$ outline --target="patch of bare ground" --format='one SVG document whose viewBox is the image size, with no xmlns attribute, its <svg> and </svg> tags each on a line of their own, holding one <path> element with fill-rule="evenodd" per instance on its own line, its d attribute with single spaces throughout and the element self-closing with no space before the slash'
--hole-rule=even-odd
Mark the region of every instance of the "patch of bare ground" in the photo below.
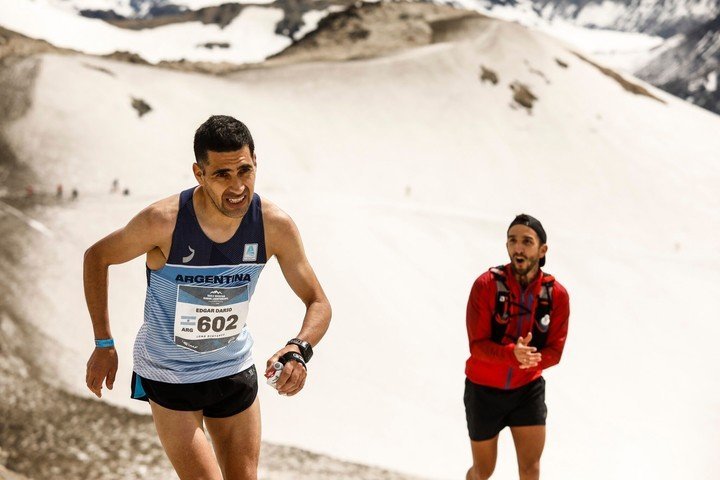
<svg viewBox="0 0 720 480">
<path fill-rule="evenodd" d="M 490 20 L 488 17 L 471 11 L 466 11 L 463 15 L 455 16 L 448 18 L 442 18 L 431 22 L 431 27 L 433 31 L 432 43 L 448 42 L 468 39 L 477 36 L 478 32 L 483 29 Z"/>
<path fill-rule="evenodd" d="M 481 65 L 481 71 L 479 77 L 482 83 L 487 81 L 493 84 L 493 85 L 497 85 L 499 81 L 499 77 L 496 72 Z"/>
<path fill-rule="evenodd" d="M 125 51 L 114 51 L 116 52 L 100 56 L 103 58 L 134 64 L 141 65 L 152 65 L 148 61 L 141 57 L 139 54 Z"/>
<path fill-rule="evenodd" d="M 575 56 L 599 70 L 603 74 L 611 78 L 621 85 L 625 90 L 636 95 L 642 95 L 662 103 L 666 105 L 666 102 L 652 94 L 644 87 L 638 84 L 629 81 L 616 72 L 606 67 L 599 65 L 580 54 L 576 52 L 572 52 Z"/>
<path fill-rule="evenodd" d="M 395 2 L 379 2 L 369 4 L 363 3 L 355 5 L 341 12 L 332 13 L 320 21 L 316 30 L 310 33 L 281 52 L 271 57 L 264 63 L 268 66 L 315 61 L 343 61 L 378 57 L 407 49 L 430 44 L 450 36 L 451 24 L 444 23 L 450 21 L 469 22 L 482 17 L 478 14 L 448 6 L 425 3 Z"/>
<path fill-rule="evenodd" d="M 43 40 L 34 39 L 4 28 L 0 26 L 0 68 L 7 61 L 12 61 L 13 58 L 22 57 L 43 53 L 79 53 L 72 50 L 57 47 Z"/>
<path fill-rule="evenodd" d="M 196 10 L 188 10 L 172 14 L 149 18 L 140 19 L 124 18 L 108 18 L 104 19 L 106 22 L 118 27 L 133 30 L 150 29 L 173 24 L 199 21 L 204 24 L 216 24 L 222 28 L 228 25 L 248 6 L 255 6 L 255 4 L 226 3 L 221 5 L 203 8 Z"/>
<path fill-rule="evenodd" d="M 131 97 L 131 106 L 135 109 L 138 114 L 138 117 L 142 117 L 144 115 L 148 113 L 152 110 L 151 106 L 145 101 L 140 98 Z"/>
<path fill-rule="evenodd" d="M 115 73 L 110 70 L 106 68 L 91 64 L 87 63 L 83 63 L 83 67 L 100 72 L 108 75 L 112 77 L 116 77 Z"/>
<path fill-rule="evenodd" d="M 103 55 L 102 57 L 116 61 L 140 65 L 155 66 L 161 68 L 183 72 L 192 73 L 197 73 L 220 76 L 243 70 L 254 68 L 259 68 L 260 64 L 240 64 L 228 62 L 190 61 L 183 59 L 179 60 L 167 61 L 163 60 L 155 64 L 150 63 L 138 54 L 124 51 L 117 51 L 110 54 Z"/>
<path fill-rule="evenodd" d="M 547 77 L 544 73 L 544 72 L 540 70 L 533 67 L 527 59 L 524 60 L 524 64 L 528 69 L 529 73 L 530 73 L 539 77 L 547 84 L 551 84 L 550 80 Z"/>
<path fill-rule="evenodd" d="M 509 86 L 513 92 L 513 99 L 516 104 L 521 106 L 525 108 L 530 112 L 532 110 L 534 103 L 538 98 L 533 94 L 527 86 L 517 81 L 515 81 Z"/>
<path fill-rule="evenodd" d="M 183 72 L 190 72 L 220 76 L 229 74 L 235 72 L 260 67 L 260 65 L 252 64 L 239 64 L 228 62 L 208 62 L 200 61 L 196 62 L 183 60 L 174 61 L 162 61 L 157 64 L 158 67 Z"/>
<path fill-rule="evenodd" d="M 205 48 L 209 50 L 220 49 L 226 49 L 230 48 L 230 43 L 226 42 L 205 42 L 207 43 L 198 44 L 197 47 L 200 48 Z"/>
</svg>

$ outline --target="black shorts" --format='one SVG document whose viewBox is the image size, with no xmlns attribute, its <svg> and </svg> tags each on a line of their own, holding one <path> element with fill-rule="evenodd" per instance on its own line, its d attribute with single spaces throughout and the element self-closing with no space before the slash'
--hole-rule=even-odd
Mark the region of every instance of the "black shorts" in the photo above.
<svg viewBox="0 0 720 480">
<path fill-rule="evenodd" d="M 474 384 L 466 378 L 464 398 L 469 435 L 471 440 L 478 441 L 492 439 L 505 427 L 546 425 L 547 409 L 545 402 L 545 380 L 541 377 L 525 385 L 513 390 L 505 390 Z"/>
<path fill-rule="evenodd" d="M 202 410 L 204 416 L 214 418 L 223 418 L 232 416 L 245 410 L 253 404 L 258 392 L 258 386 L 256 369 L 254 365 L 249 368 L 233 375 L 213 380 L 196 383 L 178 384 L 168 383 L 142 378 L 133 371 L 132 386 L 132 398 L 146 401 L 151 400 L 161 406 L 169 409 L 183 411 L 197 411 Z"/>
</svg>

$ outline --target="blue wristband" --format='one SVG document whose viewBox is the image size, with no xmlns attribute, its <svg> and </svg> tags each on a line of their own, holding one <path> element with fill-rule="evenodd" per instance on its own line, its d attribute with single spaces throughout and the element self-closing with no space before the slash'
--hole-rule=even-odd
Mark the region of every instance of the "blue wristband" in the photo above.
<svg viewBox="0 0 720 480">
<path fill-rule="evenodd" d="M 95 346 L 98 348 L 109 348 L 114 347 L 114 340 L 111 338 L 107 339 L 96 339 L 95 342 Z"/>
</svg>

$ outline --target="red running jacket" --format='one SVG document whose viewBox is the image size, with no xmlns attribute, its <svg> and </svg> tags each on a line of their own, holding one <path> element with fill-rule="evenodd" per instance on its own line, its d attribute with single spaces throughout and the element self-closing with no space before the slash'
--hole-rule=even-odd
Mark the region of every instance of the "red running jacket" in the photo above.
<svg viewBox="0 0 720 480">
<path fill-rule="evenodd" d="M 471 290 L 467 307 L 466 321 L 469 341 L 470 355 L 466 363 L 465 374 L 472 383 L 503 389 L 513 389 L 524 385 L 540 377 L 543 369 L 559 363 L 567 336 L 569 315 L 569 297 L 565 288 L 555 280 L 552 290 L 552 308 L 550 316 L 550 323 L 546 345 L 541 351 L 543 360 L 537 367 L 521 370 L 512 350 L 518 338 L 526 336 L 532 329 L 535 313 L 536 299 L 540 293 L 543 274 L 541 270 L 536 279 L 523 290 L 515 278 L 509 264 L 504 266 L 507 287 L 510 292 L 510 316 L 504 338 L 500 344 L 491 340 L 492 321 L 495 311 L 495 304 L 497 289 L 495 278 L 489 270 L 476 279 Z M 518 304 L 524 305 L 523 311 L 528 313 L 521 313 L 521 308 Z"/>
</svg>

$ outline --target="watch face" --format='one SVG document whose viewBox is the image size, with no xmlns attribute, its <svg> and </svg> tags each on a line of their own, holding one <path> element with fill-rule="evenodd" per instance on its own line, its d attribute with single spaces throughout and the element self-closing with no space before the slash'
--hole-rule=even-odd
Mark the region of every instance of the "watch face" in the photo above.
<svg viewBox="0 0 720 480">
<path fill-rule="evenodd" d="M 287 345 L 292 344 L 297 346 L 301 349 L 302 357 L 305 362 L 309 361 L 313 354 L 311 345 L 307 342 L 300 339 L 296 338 L 289 341 Z"/>
</svg>

